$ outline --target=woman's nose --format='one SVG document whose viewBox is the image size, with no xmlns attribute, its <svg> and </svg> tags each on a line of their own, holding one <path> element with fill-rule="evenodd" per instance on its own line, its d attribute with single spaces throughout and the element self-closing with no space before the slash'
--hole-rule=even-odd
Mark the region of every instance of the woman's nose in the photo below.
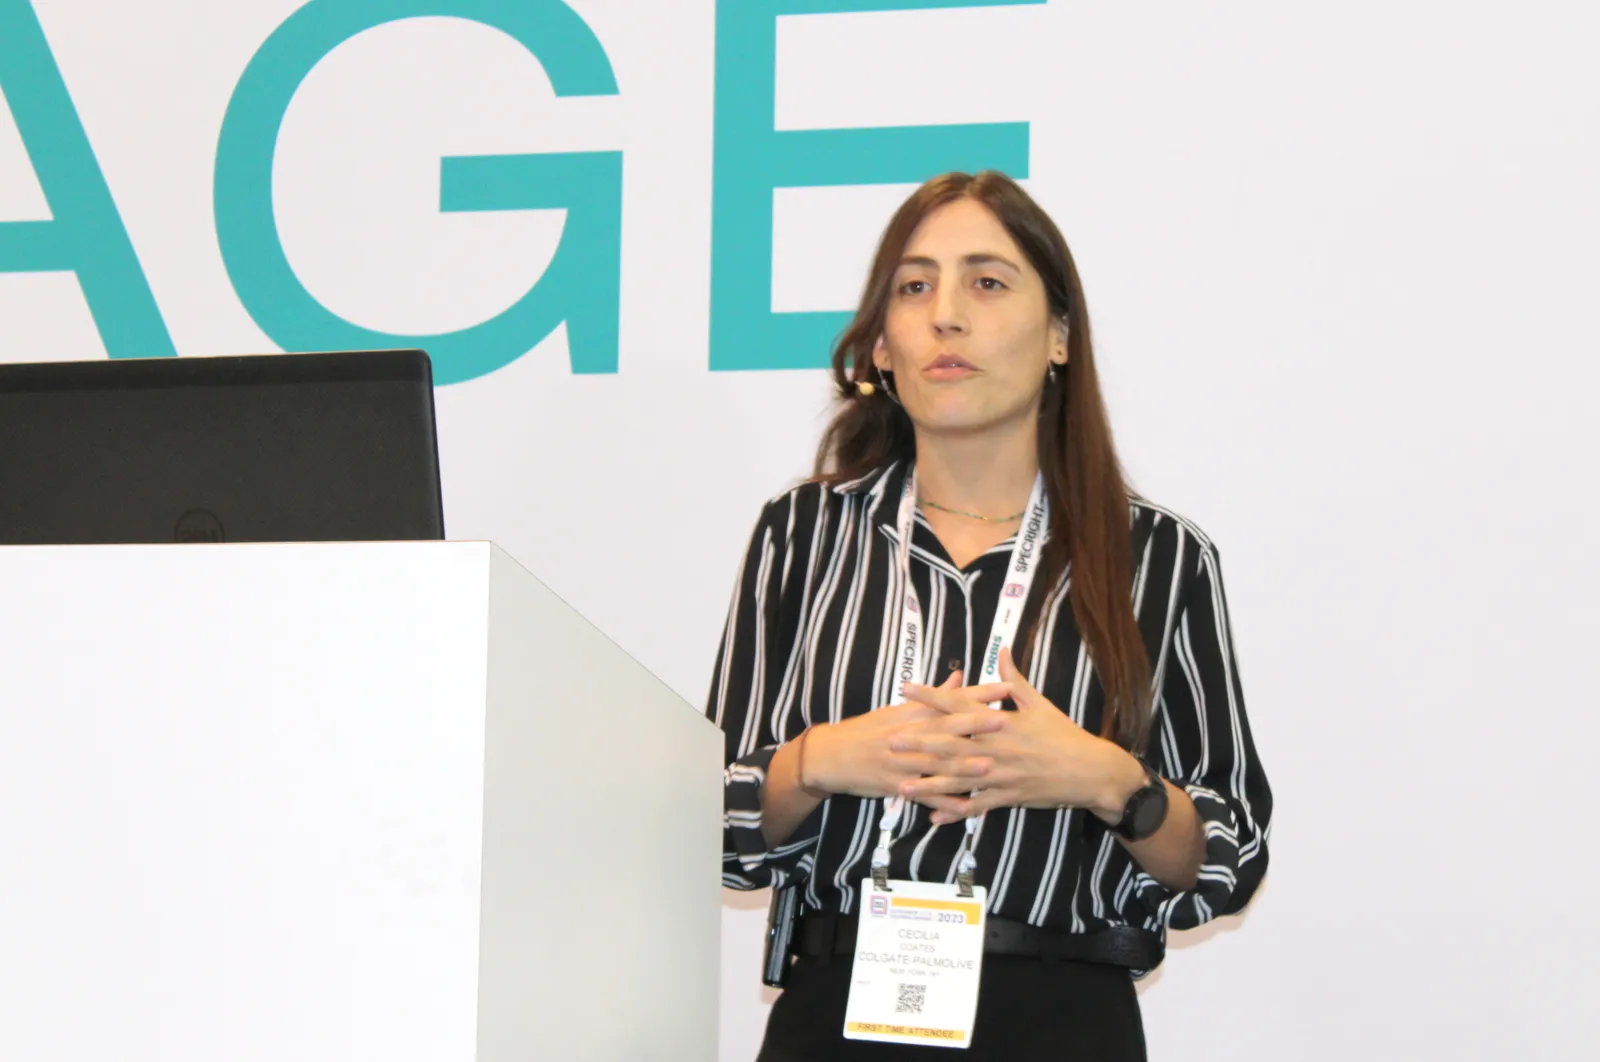
<svg viewBox="0 0 1600 1062">
<path fill-rule="evenodd" d="M 959 293 L 943 288 L 937 296 L 934 308 L 933 325 L 937 334 L 943 335 L 954 333 L 958 334 L 966 332 L 968 323 Z"/>
</svg>

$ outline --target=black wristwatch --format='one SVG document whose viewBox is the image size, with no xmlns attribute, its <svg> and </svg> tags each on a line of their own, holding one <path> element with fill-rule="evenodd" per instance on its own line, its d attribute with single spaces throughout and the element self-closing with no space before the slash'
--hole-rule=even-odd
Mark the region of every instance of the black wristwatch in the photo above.
<svg viewBox="0 0 1600 1062">
<path fill-rule="evenodd" d="M 1136 756 L 1147 775 L 1146 784 L 1133 792 L 1126 802 L 1121 820 L 1110 828 L 1125 840 L 1136 841 L 1146 839 L 1155 833 L 1164 822 L 1168 812 L 1168 796 L 1166 786 L 1159 774 L 1141 757 Z"/>
</svg>

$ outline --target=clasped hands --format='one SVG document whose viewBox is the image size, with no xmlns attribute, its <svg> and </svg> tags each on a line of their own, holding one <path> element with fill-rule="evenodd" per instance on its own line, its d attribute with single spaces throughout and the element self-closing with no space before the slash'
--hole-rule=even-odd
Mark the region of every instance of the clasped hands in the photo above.
<svg viewBox="0 0 1600 1062">
<path fill-rule="evenodd" d="M 1111 742 L 1087 732 L 1030 685 L 1015 666 L 1009 650 L 1000 651 L 998 683 L 963 687 L 959 670 L 938 688 L 907 684 L 904 702 L 834 724 L 817 727 L 808 735 L 800 782 L 808 789 L 876 798 L 898 795 L 930 808 L 934 825 L 950 824 L 998 807 L 1085 807 L 1109 823 L 1119 818 L 1125 798 L 1144 778 L 1137 760 Z M 1009 698 L 1016 704 L 1016 712 L 996 711 L 988 705 Z"/>
</svg>

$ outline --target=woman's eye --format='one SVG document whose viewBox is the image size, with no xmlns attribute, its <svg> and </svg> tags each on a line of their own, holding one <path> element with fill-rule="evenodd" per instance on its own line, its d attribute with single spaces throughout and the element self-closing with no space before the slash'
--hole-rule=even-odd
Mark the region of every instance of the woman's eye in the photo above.
<svg viewBox="0 0 1600 1062">
<path fill-rule="evenodd" d="M 921 294 L 928 290 L 928 286 L 927 282 L 920 280 L 912 280 L 904 283 L 899 286 L 899 294 L 912 296 Z"/>
<path fill-rule="evenodd" d="M 982 277 L 977 281 L 978 285 L 982 290 L 989 291 L 1005 290 L 1005 284 L 997 278 L 993 277 Z"/>
</svg>

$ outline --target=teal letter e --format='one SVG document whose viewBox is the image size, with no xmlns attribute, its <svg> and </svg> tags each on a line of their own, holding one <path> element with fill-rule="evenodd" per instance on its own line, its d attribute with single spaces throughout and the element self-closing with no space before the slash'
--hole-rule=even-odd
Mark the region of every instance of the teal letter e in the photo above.
<svg viewBox="0 0 1600 1062">
<path fill-rule="evenodd" d="M 774 130 L 776 34 L 778 16 L 1032 4 L 1046 0 L 717 0 L 716 29 L 710 360 L 712 370 L 817 368 L 828 364 L 833 344 L 849 322 L 850 312 L 773 313 L 772 309 L 773 195 L 776 188 L 915 183 L 952 170 L 1000 169 L 1019 179 L 1027 176 L 1029 148 L 1027 123 L 1009 123 L 838 130 Z"/>
</svg>

